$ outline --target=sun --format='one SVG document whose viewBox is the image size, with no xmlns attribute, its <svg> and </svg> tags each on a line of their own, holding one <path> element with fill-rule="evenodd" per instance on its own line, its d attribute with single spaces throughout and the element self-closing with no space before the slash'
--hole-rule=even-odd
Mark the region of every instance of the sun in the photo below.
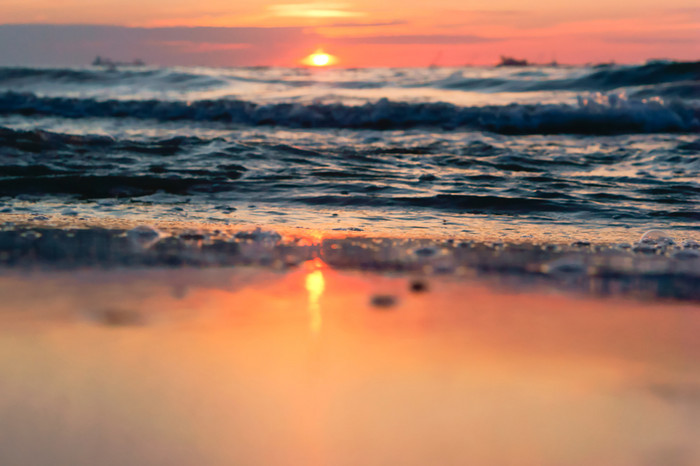
<svg viewBox="0 0 700 466">
<path fill-rule="evenodd" d="M 328 66 L 333 64 L 338 60 L 334 56 L 324 52 L 322 50 L 318 50 L 305 58 L 302 62 L 303 63 L 309 66 L 320 67 Z"/>
<path fill-rule="evenodd" d="M 328 65 L 330 61 L 330 57 L 328 54 L 322 53 L 316 53 L 311 56 L 311 60 L 314 66 L 324 66 Z"/>
</svg>

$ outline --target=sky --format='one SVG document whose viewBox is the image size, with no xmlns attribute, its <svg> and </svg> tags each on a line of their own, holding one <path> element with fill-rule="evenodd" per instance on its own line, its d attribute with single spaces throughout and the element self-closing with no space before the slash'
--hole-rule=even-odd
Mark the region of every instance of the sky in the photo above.
<svg viewBox="0 0 700 466">
<path fill-rule="evenodd" d="M 87 65 L 98 54 L 117 60 L 142 59 L 149 63 L 165 65 L 246 66 L 298 66 L 307 55 L 320 49 L 337 57 L 337 66 L 350 67 L 379 66 L 450 66 L 495 64 L 503 54 L 535 62 L 586 63 L 612 62 L 629 63 L 661 58 L 683 60 L 700 60 L 700 8 L 695 0 L 590 0 L 584 1 L 524 0 L 420 0 L 289 1 L 273 0 L 42 0 L 1 0 L 0 5 L 0 64 L 10 65 L 37 64 Z"/>
</svg>

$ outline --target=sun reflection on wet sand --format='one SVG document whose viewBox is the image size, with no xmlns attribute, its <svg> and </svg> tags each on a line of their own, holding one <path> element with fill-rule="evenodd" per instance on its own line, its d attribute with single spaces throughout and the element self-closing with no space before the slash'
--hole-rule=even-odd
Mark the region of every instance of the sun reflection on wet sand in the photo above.
<svg viewBox="0 0 700 466">
<path fill-rule="evenodd" d="M 318 268 L 317 269 L 309 272 L 306 277 L 305 283 L 308 294 L 308 309 L 310 320 L 310 329 L 313 334 L 317 334 L 320 332 L 322 324 L 322 316 L 320 304 L 320 300 L 325 288 L 325 282 L 322 269 Z M 320 261 L 314 264 L 317 268 L 320 264 Z"/>
</svg>

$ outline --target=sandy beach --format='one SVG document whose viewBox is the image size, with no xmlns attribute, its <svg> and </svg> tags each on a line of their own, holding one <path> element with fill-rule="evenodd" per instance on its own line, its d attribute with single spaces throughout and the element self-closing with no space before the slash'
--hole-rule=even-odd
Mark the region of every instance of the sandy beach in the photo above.
<svg viewBox="0 0 700 466">
<path fill-rule="evenodd" d="M 0 447 L 5 465 L 50 464 L 92 465 L 155 464 L 169 465 L 342 464 L 525 464 L 689 465 L 699 461 L 700 357 L 700 316 L 694 303 L 592 297 L 539 288 L 515 291 L 459 277 L 418 278 L 414 276 L 333 270 L 317 259 L 283 272 L 254 268 L 93 269 L 64 272 L 3 270 L 0 274 L 0 413 Z"/>
</svg>

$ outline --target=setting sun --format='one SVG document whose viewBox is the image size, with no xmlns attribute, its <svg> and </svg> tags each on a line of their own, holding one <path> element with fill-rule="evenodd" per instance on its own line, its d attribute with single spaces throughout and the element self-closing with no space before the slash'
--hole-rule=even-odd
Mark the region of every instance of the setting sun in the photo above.
<svg viewBox="0 0 700 466">
<path fill-rule="evenodd" d="M 306 57 L 303 61 L 304 64 L 311 66 L 319 67 L 328 66 L 333 64 L 338 60 L 333 56 L 320 50 Z"/>
<path fill-rule="evenodd" d="M 316 66 L 324 66 L 329 64 L 330 60 L 330 56 L 327 54 L 315 54 L 311 56 L 312 63 Z"/>
</svg>

